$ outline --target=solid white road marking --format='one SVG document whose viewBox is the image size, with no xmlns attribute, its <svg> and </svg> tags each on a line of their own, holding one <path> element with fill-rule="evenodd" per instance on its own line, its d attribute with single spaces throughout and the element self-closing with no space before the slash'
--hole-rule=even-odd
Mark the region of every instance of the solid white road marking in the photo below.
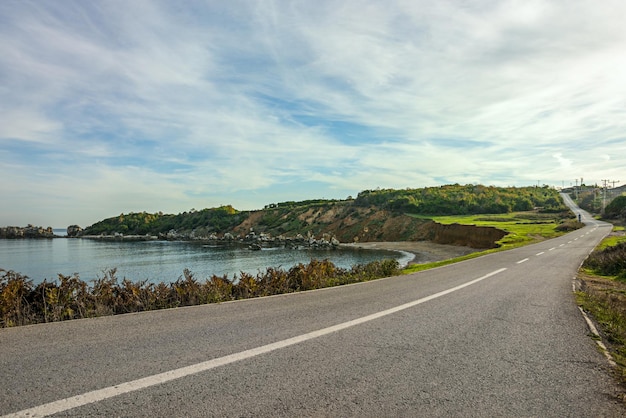
<svg viewBox="0 0 626 418">
<path fill-rule="evenodd" d="M 597 339 L 595 340 L 602 353 L 603 353 L 609 363 L 612 367 L 616 367 L 617 365 L 607 348 L 600 338 L 600 335 L 597 329 L 589 317 L 581 307 L 578 307 L 586 322 L 591 332 Z"/>
<path fill-rule="evenodd" d="M 209 370 L 232 363 L 264 354 L 336 332 L 377 319 L 399 312 L 465 288 L 507 270 L 506 268 L 501 268 L 478 278 L 457 286 L 414 301 L 392 308 L 336 325 L 273 343 L 196 364 L 135 380 L 74 396 L 13 413 L 3 417 L 37 417 L 51 415 L 89 404 L 101 401 L 120 395 L 139 390 Z"/>
</svg>

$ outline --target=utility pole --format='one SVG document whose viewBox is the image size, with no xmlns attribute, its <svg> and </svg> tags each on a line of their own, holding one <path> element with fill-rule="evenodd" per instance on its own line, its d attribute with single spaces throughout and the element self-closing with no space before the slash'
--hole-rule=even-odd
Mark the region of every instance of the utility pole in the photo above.
<svg viewBox="0 0 626 418">
<path fill-rule="evenodd" d="M 612 184 L 612 189 L 609 191 L 610 195 L 609 197 L 612 199 L 613 198 L 615 194 L 613 189 L 615 189 L 615 184 L 620 182 L 618 181 L 610 181 L 608 182 Z"/>
<path fill-rule="evenodd" d="M 604 179 L 600 181 L 604 182 L 603 183 L 603 202 L 601 210 L 601 214 L 604 215 L 605 208 L 606 204 L 606 196 L 607 184 L 611 181 L 607 179 Z"/>
</svg>

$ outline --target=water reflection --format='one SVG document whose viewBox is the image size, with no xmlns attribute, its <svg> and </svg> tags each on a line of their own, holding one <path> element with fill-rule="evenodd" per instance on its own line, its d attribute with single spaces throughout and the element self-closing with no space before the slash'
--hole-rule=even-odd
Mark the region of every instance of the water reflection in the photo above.
<svg viewBox="0 0 626 418">
<path fill-rule="evenodd" d="M 214 275 L 227 275 L 231 278 L 241 272 L 255 274 L 269 267 L 280 267 L 287 269 L 299 263 L 307 263 L 313 258 L 330 260 L 339 267 L 348 268 L 356 264 L 362 264 L 381 259 L 398 259 L 401 263 L 406 262 L 407 255 L 392 251 L 349 248 L 326 250 L 275 248 L 265 248 L 260 251 L 250 251 L 245 246 L 233 245 L 209 245 L 193 242 L 150 241 L 146 242 L 105 242 L 82 239 L 44 239 L 40 240 L 0 240 L 0 268 L 16 271 L 28 275 L 36 285 L 44 279 L 55 279 L 59 273 L 67 276 L 77 272 L 82 280 L 89 281 L 101 276 L 106 269 L 117 268 L 118 279 L 127 278 L 135 281 L 147 279 L 154 282 L 172 282 L 181 276 L 185 268 L 190 269 L 199 280 Z"/>
</svg>

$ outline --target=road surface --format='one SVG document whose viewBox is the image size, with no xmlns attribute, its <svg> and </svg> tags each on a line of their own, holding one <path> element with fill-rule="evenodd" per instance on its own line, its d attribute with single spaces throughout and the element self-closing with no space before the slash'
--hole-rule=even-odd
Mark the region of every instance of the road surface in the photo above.
<svg viewBox="0 0 626 418">
<path fill-rule="evenodd" d="M 343 287 L 220 304 L 38 325 L 0 330 L 0 415 L 15 413 L 19 416 L 226 416 L 249 417 L 278 416 L 504 416 L 579 417 L 624 416 L 626 411 L 616 398 L 618 391 L 608 364 L 589 335 L 588 327 L 575 304 L 571 283 L 581 262 L 610 229 L 610 225 L 594 221 L 580 210 L 587 227 L 552 240 L 419 273 Z"/>
</svg>

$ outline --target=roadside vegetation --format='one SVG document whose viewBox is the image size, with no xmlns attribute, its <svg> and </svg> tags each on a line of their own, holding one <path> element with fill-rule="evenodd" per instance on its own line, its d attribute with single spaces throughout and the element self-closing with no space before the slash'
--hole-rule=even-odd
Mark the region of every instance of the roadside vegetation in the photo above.
<svg viewBox="0 0 626 418">
<path fill-rule="evenodd" d="M 597 187 L 580 187 L 576 194 L 579 206 L 587 210 L 597 213 L 603 213 L 601 218 L 614 224 L 611 234 L 601 242 L 585 261 L 577 276 L 581 284 L 580 289 L 576 294 L 579 306 L 590 316 L 595 320 L 601 338 L 617 365 L 616 371 L 618 378 L 622 384 L 626 385 L 626 236 L 623 228 L 626 223 L 626 194 L 616 195 L 620 190 L 603 190 Z"/>
<path fill-rule="evenodd" d="M 587 258 L 578 275 L 582 287 L 577 293 L 577 302 L 596 322 L 603 341 L 617 365 L 617 375 L 622 384 L 626 384 L 626 238 L 623 227 L 617 226 L 614 230 L 612 235 L 603 240 L 593 253 Z"/>
<path fill-rule="evenodd" d="M 57 280 L 43 282 L 35 286 L 27 276 L 11 271 L 0 270 L 0 327 L 7 327 L 152 310 L 221 302 L 309 290 L 366 281 L 399 274 L 399 263 L 395 260 L 377 261 L 347 269 L 337 267 L 330 261 L 312 259 L 309 264 L 299 264 L 287 270 L 279 268 L 269 268 L 255 276 L 244 272 L 230 280 L 227 276 L 216 276 L 203 280 L 197 279 L 192 272 L 186 269 L 181 277 L 173 283 L 151 283 L 146 280 L 137 282 L 126 279 L 118 280 L 115 269 L 105 271 L 103 275 L 89 284 L 79 278 L 77 274 L 70 276 L 59 275 Z"/>
</svg>

